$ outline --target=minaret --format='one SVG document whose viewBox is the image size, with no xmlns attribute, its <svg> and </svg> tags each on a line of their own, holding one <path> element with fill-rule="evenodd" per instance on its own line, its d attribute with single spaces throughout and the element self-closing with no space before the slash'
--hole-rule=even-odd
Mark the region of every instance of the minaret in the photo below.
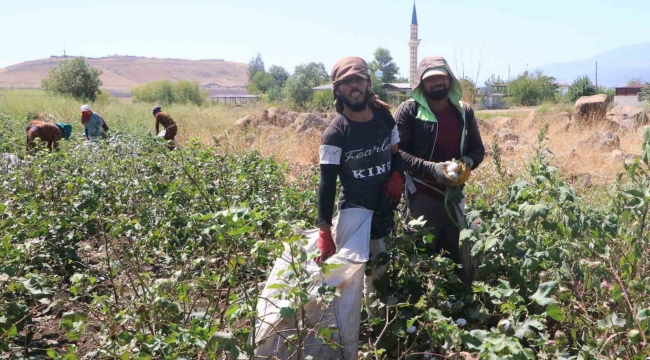
<svg viewBox="0 0 650 360">
<path fill-rule="evenodd" d="M 416 8 L 415 1 L 414 1 L 412 17 L 410 37 L 409 45 L 410 49 L 410 73 L 409 82 L 412 88 L 415 81 L 418 63 L 418 48 L 420 41 L 418 38 L 418 26 Z"/>
</svg>

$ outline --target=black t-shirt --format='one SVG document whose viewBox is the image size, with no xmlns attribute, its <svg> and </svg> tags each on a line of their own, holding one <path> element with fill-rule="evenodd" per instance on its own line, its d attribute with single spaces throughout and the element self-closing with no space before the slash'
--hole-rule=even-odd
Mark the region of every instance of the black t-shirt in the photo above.
<svg viewBox="0 0 650 360">
<path fill-rule="evenodd" d="M 341 114 L 334 118 L 323 134 L 320 149 L 320 164 L 340 165 L 339 173 L 342 189 L 339 199 L 340 208 L 360 207 L 375 211 L 382 211 L 383 187 L 391 174 L 391 147 L 399 143 L 399 134 L 393 118 L 390 112 L 386 110 L 373 110 L 374 116 L 370 121 L 362 123 L 349 120 Z"/>
</svg>

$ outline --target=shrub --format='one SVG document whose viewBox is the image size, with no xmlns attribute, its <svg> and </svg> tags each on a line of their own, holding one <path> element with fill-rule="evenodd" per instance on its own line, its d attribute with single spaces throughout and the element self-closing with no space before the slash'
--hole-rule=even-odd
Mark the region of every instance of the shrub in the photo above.
<svg viewBox="0 0 650 360">
<path fill-rule="evenodd" d="M 42 87 L 48 92 L 57 95 L 71 96 L 78 100 L 85 101 L 94 101 L 100 92 L 99 87 L 103 84 L 100 79 L 101 71 L 88 65 L 84 57 L 80 57 L 64 61 L 51 69 L 47 78 L 42 81 Z"/>
<path fill-rule="evenodd" d="M 571 102 L 574 102 L 583 96 L 589 96 L 594 95 L 598 92 L 596 88 L 589 78 L 585 75 L 577 78 L 571 85 L 568 90 L 567 96 Z"/>
<path fill-rule="evenodd" d="M 310 103 L 310 106 L 313 110 L 323 112 L 333 111 L 334 109 L 333 101 L 333 96 L 331 91 L 315 91 L 312 99 Z"/>
<path fill-rule="evenodd" d="M 180 81 L 173 83 L 167 80 L 151 82 L 131 89 L 132 99 L 135 102 L 142 102 L 162 104 L 167 105 L 175 103 L 183 103 L 181 104 L 191 103 L 199 106 L 203 104 L 208 93 L 200 90 L 198 82 L 185 80 Z"/>
<path fill-rule="evenodd" d="M 534 75 L 526 71 L 515 80 L 510 83 L 510 93 L 513 100 L 516 104 L 527 106 L 539 105 L 546 100 L 554 100 L 558 87 L 555 83 L 555 78 L 544 75 L 542 71 L 538 71 Z"/>
<path fill-rule="evenodd" d="M 254 94 L 264 94 L 268 92 L 268 90 L 277 85 L 274 76 L 264 71 L 257 71 L 252 80 L 248 85 L 247 89 L 248 89 L 249 93 Z"/>
<path fill-rule="evenodd" d="M 198 81 L 181 80 L 173 84 L 173 89 L 175 101 L 179 103 L 191 103 L 199 106 L 203 104 L 208 95 L 207 91 L 200 90 Z"/>
<path fill-rule="evenodd" d="M 276 102 L 281 102 L 283 99 L 283 91 L 282 87 L 274 86 L 267 91 L 268 99 L 269 101 Z"/>
<path fill-rule="evenodd" d="M 639 101 L 650 101 L 650 83 L 647 83 L 645 87 L 641 89 L 637 96 Z"/>
</svg>

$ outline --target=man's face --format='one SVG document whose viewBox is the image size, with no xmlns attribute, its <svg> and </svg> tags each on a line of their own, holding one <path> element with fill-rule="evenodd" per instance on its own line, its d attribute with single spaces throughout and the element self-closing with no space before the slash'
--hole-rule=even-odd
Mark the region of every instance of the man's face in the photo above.
<svg viewBox="0 0 650 360">
<path fill-rule="evenodd" d="M 87 110 L 85 110 L 81 112 L 81 116 L 84 118 L 88 118 L 91 114 L 92 116 L 92 112 Z"/>
<path fill-rule="evenodd" d="M 449 76 L 445 75 L 434 75 L 423 79 L 422 84 L 423 92 L 427 98 L 434 100 L 441 100 L 447 97 L 450 90 L 450 83 Z"/>
<path fill-rule="evenodd" d="M 336 92 L 338 97 L 342 100 L 344 105 L 354 111 L 361 111 L 366 108 L 368 88 L 368 83 L 366 79 L 358 76 L 352 76 L 345 79 L 339 84 Z"/>
</svg>

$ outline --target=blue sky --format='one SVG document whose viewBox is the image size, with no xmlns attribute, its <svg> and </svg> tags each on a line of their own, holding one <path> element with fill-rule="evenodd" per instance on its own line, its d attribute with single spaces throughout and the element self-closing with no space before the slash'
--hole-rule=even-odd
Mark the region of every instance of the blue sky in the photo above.
<svg viewBox="0 0 650 360">
<path fill-rule="evenodd" d="M 340 56 L 355 55 L 370 59 L 377 46 L 389 48 L 403 75 L 408 75 L 408 42 L 412 0 L 336 0 L 318 1 L 278 0 L 154 1 L 0 0 L 0 67 L 62 53 L 65 45 L 68 54 L 95 57 L 113 54 L 194 59 L 222 59 L 244 63 L 259 52 L 267 65 L 278 64 L 292 71 L 297 64 L 313 61 L 323 62 L 328 70 Z M 420 56 L 443 54 L 458 71 L 475 78 L 481 54 L 483 61 L 479 76 L 480 82 L 493 73 L 506 75 L 510 63 L 512 76 L 524 70 L 527 62 L 532 68 L 555 62 L 579 60 L 613 48 L 649 41 L 650 27 L 650 1 L 644 0 L 419 0 L 417 4 L 421 39 Z"/>
</svg>

